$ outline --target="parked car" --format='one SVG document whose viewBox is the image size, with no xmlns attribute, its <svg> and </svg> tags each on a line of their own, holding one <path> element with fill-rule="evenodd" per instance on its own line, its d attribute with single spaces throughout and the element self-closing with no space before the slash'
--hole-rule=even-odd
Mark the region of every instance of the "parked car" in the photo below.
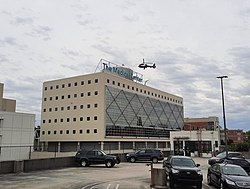
<svg viewBox="0 0 250 189">
<path fill-rule="evenodd" d="M 151 162 L 156 163 L 160 160 L 162 160 L 164 159 L 164 155 L 161 150 L 155 149 L 142 149 L 144 150 L 140 150 L 136 152 L 126 154 L 126 158 L 128 162 L 132 162 L 133 163 L 137 161 L 153 161 Z"/>
<path fill-rule="evenodd" d="M 225 163 L 221 164 L 217 164 L 217 163 L 208 168 L 207 181 L 208 185 L 214 185 L 219 188 L 224 189 L 235 189 L 250 188 L 250 178 L 246 172 L 243 168 L 237 165 L 229 164 Z"/>
<path fill-rule="evenodd" d="M 224 162 L 226 163 L 238 165 L 241 166 L 250 176 L 250 162 L 243 158 L 233 157 L 229 158 L 226 158 Z"/>
<path fill-rule="evenodd" d="M 169 184 L 171 188 L 174 188 L 174 185 L 196 186 L 196 188 L 201 189 L 202 187 L 203 175 L 201 169 L 199 168 L 200 164 L 195 164 L 195 163 L 191 157 L 183 156 L 176 156 L 172 155 L 174 156 L 170 156 L 165 160 L 163 162 L 163 168 L 165 168 L 166 174 L 166 179 L 169 180 Z"/>
<path fill-rule="evenodd" d="M 104 151 L 100 150 L 81 150 L 77 152 L 75 156 L 75 161 L 81 165 L 83 167 L 90 166 L 88 165 L 95 164 L 105 164 L 107 168 L 108 167 L 112 167 L 116 164 L 119 164 L 120 162 L 120 161 L 119 157 L 114 156 L 110 155 L 107 155 Z"/>
<path fill-rule="evenodd" d="M 223 163 L 226 158 L 235 157 L 243 158 L 245 157 L 241 154 L 243 153 L 237 152 L 228 152 L 228 154 L 226 157 L 226 153 L 225 151 L 221 153 L 220 153 L 216 156 L 209 159 L 208 162 L 209 165 L 212 165 L 216 163 Z"/>
</svg>

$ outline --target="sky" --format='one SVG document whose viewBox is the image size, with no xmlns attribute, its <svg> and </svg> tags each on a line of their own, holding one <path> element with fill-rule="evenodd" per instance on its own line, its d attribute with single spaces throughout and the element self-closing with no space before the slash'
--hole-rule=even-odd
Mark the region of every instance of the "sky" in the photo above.
<svg viewBox="0 0 250 189">
<path fill-rule="evenodd" d="M 214 116 L 219 117 L 220 124 L 223 128 L 221 88 L 220 80 L 217 76 L 227 75 L 228 79 L 223 79 L 225 102 L 226 121 L 228 129 L 241 129 L 245 131 L 250 130 L 250 19 L 250 1 L 246 0 L 153 0 L 52 0 L 0 0 L 0 82 L 4 84 L 4 98 L 17 99 L 17 112 L 31 113 L 36 114 L 36 125 L 40 125 L 41 121 L 42 84 L 46 81 L 87 74 L 94 73 L 101 59 L 104 59 L 119 65 L 123 64 L 135 71 L 143 74 L 144 81 L 148 80 L 146 85 L 183 97 L 184 117 L 195 118 Z M 142 63 L 143 58 L 148 62 L 156 64 L 156 69 L 141 69 L 137 66 Z"/>
</svg>

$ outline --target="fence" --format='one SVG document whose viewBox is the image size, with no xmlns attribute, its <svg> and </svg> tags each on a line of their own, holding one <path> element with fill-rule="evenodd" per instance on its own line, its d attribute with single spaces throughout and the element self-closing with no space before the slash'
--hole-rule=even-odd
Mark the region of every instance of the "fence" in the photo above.
<svg viewBox="0 0 250 189">
<path fill-rule="evenodd" d="M 137 150 L 146 148 L 146 146 L 142 143 L 137 142 L 135 146 L 131 143 L 121 143 L 119 146 L 118 143 L 109 142 L 105 142 L 102 146 L 100 144 L 96 143 L 90 143 L 86 144 L 86 143 L 80 145 L 79 148 L 75 145 L 74 145 L 67 143 L 60 146 L 54 144 L 59 144 L 57 143 L 51 144 L 47 146 L 43 146 L 43 148 L 40 146 L 0 146 L 0 161 L 16 160 L 37 159 L 44 158 L 48 158 L 65 157 L 74 156 L 78 149 L 83 149 L 89 150 L 94 149 L 101 149 L 108 154 L 124 154 L 130 152 L 137 151 Z M 169 154 L 170 150 L 170 149 L 163 145 L 159 145 L 158 148 L 168 154 Z M 149 143 L 149 145 L 147 145 L 147 148 L 156 148 L 156 146 L 152 144 Z"/>
</svg>

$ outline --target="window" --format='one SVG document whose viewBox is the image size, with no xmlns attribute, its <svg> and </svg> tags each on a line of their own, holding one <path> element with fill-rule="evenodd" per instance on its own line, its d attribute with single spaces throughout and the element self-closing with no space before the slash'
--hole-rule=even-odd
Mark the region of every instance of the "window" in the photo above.
<svg viewBox="0 0 250 189">
<path fill-rule="evenodd" d="M 55 100 L 58 100 L 58 96 L 57 97 L 56 95 Z"/>
<path fill-rule="evenodd" d="M 89 104 L 87 104 L 87 108 L 90 108 L 91 105 Z"/>
<path fill-rule="evenodd" d="M 97 120 L 97 116 L 94 116 L 94 120 Z"/>
<path fill-rule="evenodd" d="M 50 118 L 48 122 L 51 123 L 51 119 Z"/>
<path fill-rule="evenodd" d="M 80 121 L 83 121 L 83 117 L 80 117 Z"/>
<path fill-rule="evenodd" d="M 91 80 L 88 80 L 88 84 L 91 84 Z"/>
<path fill-rule="evenodd" d="M 91 96 L 91 92 L 88 92 L 87 95 L 90 96 Z"/>
<path fill-rule="evenodd" d="M 130 89 L 130 86 L 128 84 L 127 88 Z"/>
<path fill-rule="evenodd" d="M 49 112 L 53 111 L 52 110 L 52 108 L 49 108 Z"/>
<path fill-rule="evenodd" d="M 89 134 L 90 132 L 89 128 L 88 130 L 87 128 L 86 133 Z"/>
<path fill-rule="evenodd" d="M 71 83 L 68 83 L 68 87 L 71 87 Z"/>
<path fill-rule="evenodd" d="M 50 97 L 50 101 L 52 101 L 52 97 Z"/>
<path fill-rule="evenodd" d="M 134 90 L 134 87 L 132 87 L 132 90 Z"/>
<path fill-rule="evenodd" d="M 81 85 L 84 85 L 84 81 L 81 81 Z"/>
<path fill-rule="evenodd" d="M 76 83 L 75 81 L 74 86 L 77 86 L 77 82 Z"/>
<path fill-rule="evenodd" d="M 84 106 L 82 105 L 80 105 L 80 109 L 83 109 Z"/>
<path fill-rule="evenodd" d="M 108 78 L 107 81 L 108 84 L 110 82 Z"/>
<path fill-rule="evenodd" d="M 111 82 L 114 84 L 112 85 L 115 85 L 115 81 Z"/>
<path fill-rule="evenodd" d="M 77 98 L 77 94 L 74 94 L 74 98 Z"/>
<path fill-rule="evenodd" d="M 63 122 L 63 118 L 62 119 L 61 117 L 60 122 Z"/>
<path fill-rule="evenodd" d="M 118 86 L 120 86 L 120 82 L 118 82 Z"/>
<path fill-rule="evenodd" d="M 48 135 L 52 134 L 51 133 L 51 131 L 48 131 Z"/>
<path fill-rule="evenodd" d="M 95 95 L 98 95 L 98 91 L 95 91 Z"/>
<path fill-rule="evenodd" d="M 55 111 L 58 111 L 58 107 L 55 107 Z"/>
<path fill-rule="evenodd" d="M 76 134 L 76 130 L 73 130 L 73 134 Z"/>
<path fill-rule="evenodd" d="M 57 123 L 57 119 L 54 119 L 54 123 Z"/>
<path fill-rule="evenodd" d="M 68 100 L 71 96 L 72 95 L 68 95 Z"/>
<path fill-rule="evenodd" d="M 83 134 L 83 130 L 79 130 L 79 133 L 82 134 Z"/>
<path fill-rule="evenodd" d="M 98 83 L 98 79 L 95 79 L 95 83 Z"/>
<path fill-rule="evenodd" d="M 61 107 L 61 111 L 64 111 L 64 107 Z"/>
<path fill-rule="evenodd" d="M 44 125 L 46 122 L 44 119 L 43 121 Z"/>
<path fill-rule="evenodd" d="M 64 99 L 64 95 L 63 96 L 62 94 L 61 99 Z"/>
<path fill-rule="evenodd" d="M 70 122 L 70 118 L 67 118 L 67 122 Z"/>
<path fill-rule="evenodd" d="M 45 87 L 44 90 L 47 91 L 47 87 Z"/>
<path fill-rule="evenodd" d="M 123 84 L 123 88 L 125 88 L 125 84 Z"/>
<path fill-rule="evenodd" d="M 59 85 L 56 85 L 56 89 L 59 89 Z"/>
<path fill-rule="evenodd" d="M 94 133 L 97 133 L 97 129 L 94 129 Z"/>
<path fill-rule="evenodd" d="M 54 134 L 57 134 L 57 132 L 58 131 L 54 130 Z"/>
<path fill-rule="evenodd" d="M 90 117 L 87 117 L 87 121 L 90 121 Z"/>
<path fill-rule="evenodd" d="M 46 112 L 46 109 L 44 109 L 43 112 Z"/>
<path fill-rule="evenodd" d="M 62 88 L 65 88 L 65 84 L 62 84 Z"/>
<path fill-rule="evenodd" d="M 82 91 L 81 96 L 82 97 L 84 97 L 84 93 Z"/>
<path fill-rule="evenodd" d="M 44 101 L 47 101 L 47 98 L 44 98 Z"/>
<path fill-rule="evenodd" d="M 60 134 L 63 134 L 63 130 L 60 130 Z"/>
<path fill-rule="evenodd" d="M 98 106 L 98 104 L 94 104 L 94 108 L 97 108 Z"/>
<path fill-rule="evenodd" d="M 66 134 L 69 134 L 69 130 L 66 130 Z"/>
<path fill-rule="evenodd" d="M 77 108 L 76 104 L 74 107 L 75 111 Z"/>
<path fill-rule="evenodd" d="M 53 86 L 50 86 L 50 90 L 53 90 Z"/>
<path fill-rule="evenodd" d="M 42 131 L 42 135 L 45 135 L 45 131 Z"/>
<path fill-rule="evenodd" d="M 67 106 L 67 110 L 70 110 L 70 106 Z"/>
<path fill-rule="evenodd" d="M 76 122 L 76 118 L 74 116 L 73 121 Z"/>
</svg>

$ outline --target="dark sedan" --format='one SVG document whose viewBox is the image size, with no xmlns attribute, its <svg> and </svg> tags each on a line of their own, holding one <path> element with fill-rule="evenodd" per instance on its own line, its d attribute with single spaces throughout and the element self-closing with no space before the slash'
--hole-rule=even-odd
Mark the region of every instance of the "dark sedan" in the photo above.
<svg viewBox="0 0 250 189">
<path fill-rule="evenodd" d="M 243 158 L 231 157 L 233 158 L 229 158 L 225 159 L 224 163 L 225 162 L 232 164 L 238 165 L 241 166 L 250 176 L 250 162 Z"/>
<path fill-rule="evenodd" d="M 250 178 L 243 168 L 237 165 L 236 165 L 224 163 L 222 164 L 215 164 L 210 167 L 209 167 L 208 171 L 207 178 L 208 185 L 214 185 L 222 189 L 235 189 L 250 188 Z"/>
<path fill-rule="evenodd" d="M 228 154 L 226 157 L 226 152 L 222 152 L 220 153 L 216 156 L 209 159 L 208 162 L 209 165 L 212 165 L 216 163 L 223 163 L 226 158 L 236 157 L 243 158 L 245 157 L 239 152 L 228 152 Z"/>
<path fill-rule="evenodd" d="M 169 183 L 171 188 L 174 188 L 174 185 L 196 186 L 196 188 L 201 189 L 202 188 L 202 184 L 203 176 L 201 169 L 199 169 L 200 164 L 195 164 L 195 163 L 191 157 L 181 156 L 170 156 L 165 160 L 163 162 L 163 168 L 165 168 L 166 172 L 167 180 L 169 177 Z"/>
</svg>

